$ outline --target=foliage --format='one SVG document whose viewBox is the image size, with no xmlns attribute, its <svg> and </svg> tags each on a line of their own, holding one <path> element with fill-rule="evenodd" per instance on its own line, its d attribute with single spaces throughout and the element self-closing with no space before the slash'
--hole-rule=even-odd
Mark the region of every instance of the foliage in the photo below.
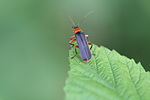
<svg viewBox="0 0 150 100">
<path fill-rule="evenodd" d="M 95 53 L 95 57 L 94 55 L 91 60 L 87 63 L 83 62 L 78 54 L 74 59 L 70 59 L 70 66 L 69 77 L 66 82 L 65 90 L 66 94 L 66 100 L 150 100 L 150 73 L 145 71 L 140 63 L 136 64 L 135 61 L 119 54 L 114 50 L 110 51 L 110 50 L 104 47 L 99 47 L 95 45 L 94 45 L 92 49 L 92 53 Z M 73 49 L 69 51 L 69 56 L 73 56 L 74 55 L 74 51 Z"/>
</svg>

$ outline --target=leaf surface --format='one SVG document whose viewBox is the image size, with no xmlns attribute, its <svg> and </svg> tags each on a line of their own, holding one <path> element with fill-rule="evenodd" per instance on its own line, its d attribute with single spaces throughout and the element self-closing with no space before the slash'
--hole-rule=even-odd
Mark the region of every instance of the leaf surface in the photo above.
<svg viewBox="0 0 150 100">
<path fill-rule="evenodd" d="M 91 52 L 95 54 L 92 58 L 88 63 L 86 63 L 82 61 L 78 50 L 78 55 L 73 59 L 69 59 L 70 61 L 70 66 L 69 77 L 66 82 L 65 90 L 66 94 L 66 100 L 150 100 L 150 73 L 145 71 L 141 64 L 140 63 L 136 64 L 134 60 L 121 55 L 114 50 L 110 51 L 110 50 L 104 47 L 99 47 L 95 45 L 94 45 L 91 51 Z M 70 57 L 74 55 L 74 49 L 73 49 L 69 51 L 69 55 Z"/>
</svg>

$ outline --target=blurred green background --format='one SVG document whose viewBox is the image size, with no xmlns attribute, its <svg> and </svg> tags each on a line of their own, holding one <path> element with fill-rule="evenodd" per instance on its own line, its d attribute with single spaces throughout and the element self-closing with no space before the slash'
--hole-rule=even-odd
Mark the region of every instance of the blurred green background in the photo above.
<svg viewBox="0 0 150 100">
<path fill-rule="evenodd" d="M 63 89 L 69 68 L 68 55 L 68 44 L 69 38 L 72 34 L 71 24 L 67 16 L 72 16 L 75 21 L 76 22 L 80 21 L 89 11 L 94 11 L 86 20 L 80 27 L 90 36 L 89 38 L 93 43 L 98 45 L 102 45 L 111 49 L 115 49 L 120 53 L 130 58 L 134 58 L 136 62 L 140 61 L 146 70 L 150 70 L 150 65 L 149 61 L 150 55 L 150 11 L 150 1 L 146 0 L 0 0 L 0 100 L 64 100 L 65 96 Z M 65 33 L 69 33 L 69 35 L 65 35 Z"/>
</svg>

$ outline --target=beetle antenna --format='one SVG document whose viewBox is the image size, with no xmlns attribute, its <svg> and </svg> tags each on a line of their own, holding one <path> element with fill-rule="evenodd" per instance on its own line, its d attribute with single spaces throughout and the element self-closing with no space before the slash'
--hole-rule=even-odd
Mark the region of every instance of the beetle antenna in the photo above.
<svg viewBox="0 0 150 100">
<path fill-rule="evenodd" d="M 76 25 L 74 21 L 71 16 L 69 16 L 70 22 L 75 26 Z"/>
<path fill-rule="evenodd" d="M 83 18 L 80 22 L 80 25 L 84 23 L 86 18 L 90 15 L 96 11 L 89 11 Z M 79 26 L 79 23 L 78 24 Z"/>
</svg>

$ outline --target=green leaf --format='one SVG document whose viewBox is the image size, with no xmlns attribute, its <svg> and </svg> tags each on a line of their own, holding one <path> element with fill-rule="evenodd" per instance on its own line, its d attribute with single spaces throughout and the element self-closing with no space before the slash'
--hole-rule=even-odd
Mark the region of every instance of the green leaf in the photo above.
<svg viewBox="0 0 150 100">
<path fill-rule="evenodd" d="M 99 47 L 95 45 L 94 45 L 92 49 L 92 53 L 96 54 L 92 58 L 88 63 L 83 62 L 78 54 L 74 59 L 70 59 L 70 66 L 69 77 L 66 82 L 65 90 L 66 94 L 66 100 L 150 100 L 150 73 L 145 71 L 140 63 L 136 64 L 135 61 L 119 54 L 114 50 L 110 51 L 110 50 L 104 47 Z M 70 57 L 74 55 L 74 49 L 70 50 L 69 55 Z"/>
</svg>

